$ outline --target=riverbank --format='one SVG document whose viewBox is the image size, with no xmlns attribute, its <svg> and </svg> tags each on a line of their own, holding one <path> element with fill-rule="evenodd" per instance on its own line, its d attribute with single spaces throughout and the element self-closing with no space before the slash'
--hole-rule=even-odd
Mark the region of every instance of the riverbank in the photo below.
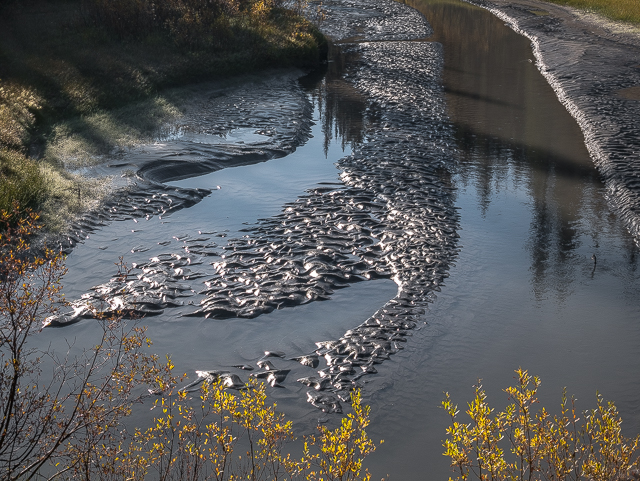
<svg viewBox="0 0 640 481">
<path fill-rule="evenodd" d="M 8 208 L 15 199 L 22 205 L 43 210 L 48 225 L 61 228 L 67 218 L 90 207 L 108 191 L 102 181 L 85 179 L 73 172 L 113 149 L 116 143 L 126 147 L 142 139 L 147 140 L 161 124 L 182 114 L 164 93 L 169 88 L 203 81 L 221 80 L 267 68 L 290 67 L 310 68 L 318 64 L 326 46 L 324 38 L 311 23 L 292 12 L 268 2 L 250 2 L 235 13 L 225 15 L 225 28 L 215 30 L 217 37 L 211 38 L 211 30 L 202 27 L 198 36 L 185 39 L 179 35 L 185 31 L 156 29 L 131 34 L 118 30 L 86 7 L 93 2 L 38 0 L 25 5 L 15 2 L 4 5 L 0 19 L 0 148 L 0 208 Z"/>
<path fill-rule="evenodd" d="M 616 22 L 569 7 L 535 0 L 493 0 L 466 0 L 492 12 L 513 29 L 531 40 L 537 66 L 554 90 L 560 101 L 576 120 L 582 130 L 588 150 L 606 185 L 608 200 L 638 243 L 640 238 L 640 149 L 640 128 L 636 120 L 640 117 L 640 29 L 630 24 Z"/>
<path fill-rule="evenodd" d="M 514 1 L 500 0 L 494 0 L 490 2 L 485 2 L 477 0 L 473 0 L 468 3 L 475 3 L 490 9 L 495 8 L 506 13 L 508 8 L 515 10 L 524 10 L 524 14 L 528 14 L 540 17 L 549 17 L 554 18 L 561 22 L 564 27 L 571 30 L 582 29 L 584 33 L 599 37 L 623 44 L 640 46 L 640 23 L 619 20 L 613 15 L 598 14 L 596 9 L 579 8 L 575 5 L 572 5 L 570 0 L 553 0 L 549 1 L 537 0 L 518 0 Z"/>
</svg>

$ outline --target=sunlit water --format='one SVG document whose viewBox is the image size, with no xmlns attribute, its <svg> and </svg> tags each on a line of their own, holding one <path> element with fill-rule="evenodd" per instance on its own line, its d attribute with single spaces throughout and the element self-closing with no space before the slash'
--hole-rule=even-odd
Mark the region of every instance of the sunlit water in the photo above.
<svg viewBox="0 0 640 481">
<path fill-rule="evenodd" d="M 562 386 L 577 395 L 579 409 L 594 407 L 596 390 L 619 406 L 628 436 L 640 432 L 639 379 L 640 359 L 634 354 L 640 342 L 640 287 L 636 245 L 607 206 L 603 186 L 583 144 L 582 134 L 534 66 L 529 44 L 485 11 L 454 0 L 418 0 L 411 4 L 425 15 L 436 33 L 427 40 L 444 44 L 444 81 L 448 113 L 460 155 L 453 179 L 455 201 L 459 214 L 459 252 L 446 282 L 404 348 L 378 367 L 378 374 L 367 378 L 364 397 L 373 407 L 372 437 L 386 442 L 366 463 L 377 478 L 390 473 L 393 479 L 448 479 L 448 461 L 440 453 L 448 418 L 438 406 L 446 390 L 462 405 L 471 398 L 472 385 L 481 377 L 495 407 L 504 407 L 507 398 L 500 390 L 513 382 L 513 370 L 520 366 L 543 378 L 541 401 L 551 408 L 559 405 Z M 181 236 L 206 236 L 222 245 L 229 238 L 241 238 L 246 227 L 279 214 L 284 206 L 315 186 L 341 183 L 335 163 L 351 153 L 352 146 L 363 146 L 366 102 L 342 84 L 323 90 L 307 78 L 304 85 L 315 107 L 312 138 L 291 155 L 267 162 L 232 168 L 174 182 L 170 186 L 212 189 L 212 193 L 194 206 L 161 219 L 115 222 L 93 234 L 68 257 L 67 298 L 74 299 L 115 273 L 114 262 L 122 255 L 127 263 L 139 263 L 181 245 Z M 186 309 L 174 308 L 145 321 L 158 354 L 170 353 L 180 373 L 256 361 L 264 349 L 283 350 L 290 356 L 311 352 L 318 340 L 337 339 L 397 295 L 397 283 L 383 279 L 358 283 L 335 291 L 330 300 L 274 311 L 252 319 L 208 319 L 179 316 Z M 305 385 L 290 383 L 271 392 L 286 413 L 310 426 L 323 414 L 304 402 Z M 89 344 L 96 330 L 90 319 L 67 328 L 45 331 L 54 342 L 75 337 L 78 345 Z M 290 378 L 312 373 L 301 366 Z M 337 57 L 336 64 L 350 59 Z"/>
</svg>

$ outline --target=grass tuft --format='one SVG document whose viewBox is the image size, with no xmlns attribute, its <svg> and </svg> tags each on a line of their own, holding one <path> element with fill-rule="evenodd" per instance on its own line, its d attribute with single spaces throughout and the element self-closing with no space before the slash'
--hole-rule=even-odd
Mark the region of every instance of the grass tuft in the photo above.
<svg viewBox="0 0 640 481">
<path fill-rule="evenodd" d="M 0 150 L 0 211 L 11 211 L 15 202 L 23 209 L 32 209 L 40 206 L 47 194 L 47 188 L 46 183 L 39 166 L 35 161 L 29 159 L 19 152 L 6 149 Z"/>
<path fill-rule="evenodd" d="M 640 2 L 637 0 L 547 0 L 553 3 L 569 6 L 590 11 L 607 17 L 613 20 L 627 22 L 640 25 Z"/>
</svg>

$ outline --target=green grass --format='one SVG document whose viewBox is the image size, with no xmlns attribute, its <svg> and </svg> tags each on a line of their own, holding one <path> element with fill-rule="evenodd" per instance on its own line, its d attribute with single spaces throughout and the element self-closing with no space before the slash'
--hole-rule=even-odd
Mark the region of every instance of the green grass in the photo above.
<svg viewBox="0 0 640 481">
<path fill-rule="evenodd" d="M 553 3 L 571 6 L 576 8 L 588 10 L 614 20 L 632 23 L 636 25 L 640 25 L 640 4 L 639 0 L 547 0 Z"/>
<path fill-rule="evenodd" d="M 0 211 L 11 211 L 15 201 L 21 208 L 35 208 L 39 207 L 44 199 L 46 191 L 46 184 L 43 176 L 37 163 L 27 158 L 18 152 L 10 150 L 0 150 Z"/>
<path fill-rule="evenodd" d="M 133 129 L 126 121 L 126 107 L 138 101 L 157 102 L 150 107 L 156 123 L 175 115 L 174 108 L 157 100 L 158 93 L 170 88 L 204 81 L 221 79 L 265 68 L 282 67 L 311 67 L 318 63 L 326 46 L 320 32 L 303 18 L 266 0 L 218 0 L 211 2 L 196 0 L 163 0 L 163 11 L 153 17 L 155 24 L 139 12 L 128 10 L 132 5 L 143 8 L 150 0 L 5 0 L 0 2 L 0 144 L 3 170 L 0 179 L 0 205 L 10 205 L 15 195 L 37 208 L 65 201 L 66 196 L 51 190 L 51 182 L 45 180 L 57 169 L 55 176 L 66 184 L 71 178 L 60 165 L 53 140 L 64 138 L 69 129 L 81 128 L 96 135 L 84 137 L 82 145 L 66 146 L 67 150 L 89 153 L 101 151 L 102 132 Z M 217 13 L 204 11 L 202 5 L 218 8 Z M 20 177 L 29 178 L 29 183 L 23 183 Z M 41 182 L 35 181 L 39 169 Z M 114 116 L 120 116 L 119 123 L 114 121 Z"/>
</svg>

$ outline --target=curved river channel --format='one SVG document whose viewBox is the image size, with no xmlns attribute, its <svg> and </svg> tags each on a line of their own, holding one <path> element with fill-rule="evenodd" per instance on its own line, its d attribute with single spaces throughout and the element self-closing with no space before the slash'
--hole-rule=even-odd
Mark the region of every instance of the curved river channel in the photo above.
<svg viewBox="0 0 640 481">
<path fill-rule="evenodd" d="M 320 421 L 335 423 L 351 388 L 364 387 L 364 398 L 372 407 L 371 437 L 386 441 L 366 463 L 376 479 L 389 474 L 394 479 L 449 479 L 448 461 L 440 453 L 448 419 L 439 406 L 445 390 L 462 405 L 471 397 L 473 384 L 480 377 L 495 407 L 507 404 L 503 388 L 513 383 L 513 370 L 521 366 L 542 378 L 541 402 L 553 412 L 565 385 L 583 410 L 594 406 L 596 390 L 618 404 L 628 436 L 640 432 L 640 355 L 640 278 L 637 245 L 605 199 L 605 188 L 586 150 L 582 133 L 535 66 L 530 43 L 484 9 L 454 0 L 410 0 L 412 8 L 390 1 L 325 1 L 322 27 L 335 41 L 326 70 L 301 77 L 289 71 L 229 88 L 195 87 L 184 117 L 166 129 L 156 143 L 136 148 L 112 161 L 110 168 L 138 171 L 138 183 L 77 223 L 62 247 L 69 252 L 65 288 L 74 309 L 52 321 L 44 336 L 55 345 L 69 339 L 89 346 L 96 329 L 88 310 L 97 303 L 143 317 L 156 352 L 170 354 L 179 372 L 223 379 L 231 388 L 253 375 L 270 382 L 273 400 L 304 432 Z M 113 280 L 120 255 L 133 268 L 125 285 Z"/>
</svg>

